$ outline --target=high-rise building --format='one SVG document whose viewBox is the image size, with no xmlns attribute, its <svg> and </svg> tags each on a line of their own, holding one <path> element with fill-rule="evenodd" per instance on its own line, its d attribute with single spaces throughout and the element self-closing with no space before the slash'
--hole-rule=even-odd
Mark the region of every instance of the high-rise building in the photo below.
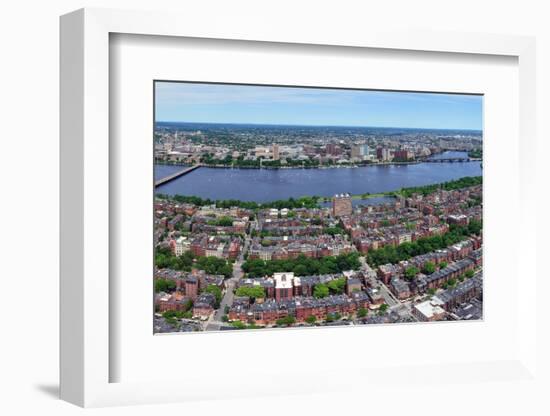
<svg viewBox="0 0 550 416">
<path fill-rule="evenodd" d="M 333 143 L 329 143 L 327 144 L 326 145 L 326 154 L 329 155 L 339 155 L 341 152 L 340 147 L 337 145 Z"/>
<path fill-rule="evenodd" d="M 386 148 L 377 148 L 377 159 L 381 161 L 390 161 L 391 159 L 392 158 L 390 149 Z"/>
<path fill-rule="evenodd" d="M 408 150 L 396 150 L 394 153 L 394 159 L 397 159 L 402 161 L 406 161 L 413 158 L 413 153 Z"/>
<path fill-rule="evenodd" d="M 277 144 L 273 144 L 272 149 L 272 159 L 274 160 L 278 160 L 280 159 L 279 150 L 279 145 Z"/>
<path fill-rule="evenodd" d="M 351 157 L 354 158 L 363 159 L 368 156 L 369 152 L 369 150 L 368 145 L 364 144 L 360 144 L 358 145 L 353 145 L 351 148 Z"/>
<path fill-rule="evenodd" d="M 347 216 L 351 215 L 353 210 L 351 196 L 347 194 L 338 194 L 333 197 L 332 202 L 332 210 L 333 216 L 338 217 L 343 216 Z"/>
</svg>

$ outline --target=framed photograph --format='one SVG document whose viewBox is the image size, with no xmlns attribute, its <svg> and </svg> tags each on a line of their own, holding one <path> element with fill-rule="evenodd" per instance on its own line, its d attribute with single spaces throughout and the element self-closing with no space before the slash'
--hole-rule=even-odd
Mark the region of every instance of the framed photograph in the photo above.
<svg viewBox="0 0 550 416">
<path fill-rule="evenodd" d="M 528 152 L 534 140 L 534 42 L 531 38 L 475 34 L 381 32 L 373 29 L 327 37 L 321 27 L 304 34 L 297 28 L 281 32 L 274 25 L 235 34 L 229 26 L 192 23 L 182 26 L 178 15 L 86 9 L 61 17 L 61 397 L 82 407 L 266 395 L 353 392 L 365 387 L 381 395 L 398 379 L 412 375 L 410 384 L 429 386 L 436 370 L 439 384 L 461 381 L 478 385 L 505 380 L 535 382 L 536 322 L 529 317 L 538 275 L 526 242 L 535 241 L 536 219 L 525 212 L 534 197 L 528 179 L 534 168 Z M 512 217 L 517 224 L 504 240 L 499 231 Z"/>
</svg>

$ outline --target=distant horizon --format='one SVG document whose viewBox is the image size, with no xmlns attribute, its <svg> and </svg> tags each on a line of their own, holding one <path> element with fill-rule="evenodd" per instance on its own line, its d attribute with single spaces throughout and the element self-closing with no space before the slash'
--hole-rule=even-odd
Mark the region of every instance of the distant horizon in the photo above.
<svg viewBox="0 0 550 416">
<path fill-rule="evenodd" d="M 155 81 L 155 121 L 161 123 L 245 124 L 256 125 L 328 127 L 417 129 L 483 131 L 483 96 L 474 94 L 434 93 L 327 88 L 276 86 Z"/>
<path fill-rule="evenodd" d="M 483 129 L 459 128 L 442 128 L 420 127 L 392 126 L 357 125 L 334 125 L 312 124 L 305 124 L 263 123 L 241 122 L 213 122 L 191 121 L 163 120 L 157 120 L 154 124 L 162 123 L 185 124 L 200 124 L 223 125 L 236 125 L 270 126 L 293 127 L 322 127 L 329 128 L 333 127 L 342 128 L 359 128 L 388 129 L 419 130 L 459 131 L 465 131 L 478 132 L 482 133 Z"/>
</svg>

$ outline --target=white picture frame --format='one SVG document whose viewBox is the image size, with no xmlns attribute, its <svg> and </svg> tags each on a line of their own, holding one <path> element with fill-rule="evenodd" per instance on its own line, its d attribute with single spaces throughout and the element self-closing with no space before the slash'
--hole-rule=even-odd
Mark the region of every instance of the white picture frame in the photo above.
<svg viewBox="0 0 550 416">
<path fill-rule="evenodd" d="M 114 308 L 109 277 L 112 266 L 109 248 L 112 220 L 110 202 L 110 172 L 113 168 L 109 155 L 110 113 L 109 36 L 117 33 L 137 35 L 274 42 L 282 44 L 321 45 L 392 50 L 428 51 L 443 54 L 500 55 L 518 58 L 519 72 L 519 182 L 517 211 L 521 216 L 516 255 L 522 266 L 522 282 L 534 289 L 538 277 L 532 253 L 523 242 L 536 241 L 536 217 L 525 214 L 535 195 L 529 178 L 536 168 L 528 156 L 536 141 L 535 121 L 535 42 L 533 38 L 502 35 L 383 31 L 365 27 L 329 35 L 322 27 L 311 26 L 306 33 L 297 27 L 287 27 L 283 32 L 278 25 L 246 26 L 245 18 L 237 31 L 231 21 L 209 26 L 204 20 L 166 13 L 154 13 L 97 9 L 83 9 L 61 17 L 61 340 L 61 398 L 84 407 L 193 400 L 217 397 L 238 397 L 263 394 L 324 392 L 332 389 L 352 391 L 358 380 L 381 380 L 382 388 L 392 385 L 392 378 L 414 373 L 416 380 L 409 383 L 428 383 L 432 372 L 452 371 L 456 378 L 478 383 L 500 379 L 536 382 L 537 323 L 530 312 L 536 306 L 524 289 L 518 288 L 516 347 L 508 359 L 474 361 L 470 363 L 442 362 L 437 365 L 420 363 L 414 368 L 377 368 L 371 365 L 368 373 L 359 372 L 350 377 L 350 370 L 344 366 L 330 370 L 332 380 L 339 380 L 328 387 L 326 381 L 305 373 L 302 378 L 288 381 L 284 374 L 267 372 L 272 386 L 285 382 L 286 388 L 265 393 L 257 384 L 228 386 L 205 384 L 205 379 L 186 376 L 180 383 L 151 381 L 129 382 L 113 382 L 111 368 L 119 358 L 111 347 L 110 313 Z M 320 344 L 329 332 L 315 334 Z M 231 342 L 243 342 L 235 334 L 231 334 Z M 519 275 L 519 269 L 511 272 Z"/>
</svg>

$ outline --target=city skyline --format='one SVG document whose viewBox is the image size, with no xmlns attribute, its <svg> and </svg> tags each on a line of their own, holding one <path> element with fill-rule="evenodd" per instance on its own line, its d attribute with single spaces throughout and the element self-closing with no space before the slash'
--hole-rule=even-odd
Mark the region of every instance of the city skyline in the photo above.
<svg viewBox="0 0 550 416">
<path fill-rule="evenodd" d="M 285 87 L 195 83 L 162 81 L 155 83 L 155 122 L 172 122 L 309 126 L 356 127 L 369 127 L 423 129 L 470 130 L 481 131 L 483 126 L 482 113 L 483 97 L 479 95 L 334 89 L 320 88 Z"/>
</svg>

